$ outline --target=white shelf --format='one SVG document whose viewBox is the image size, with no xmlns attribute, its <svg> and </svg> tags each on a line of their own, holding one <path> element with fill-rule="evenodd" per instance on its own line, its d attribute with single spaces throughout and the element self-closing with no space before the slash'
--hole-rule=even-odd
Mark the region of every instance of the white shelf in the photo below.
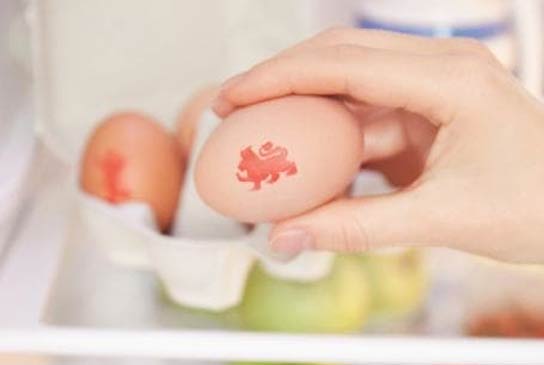
<svg viewBox="0 0 544 365">
<path fill-rule="evenodd" d="M 166 358 L 200 360 L 237 360 L 277 362 L 303 362 L 414 365 L 438 364 L 449 365 L 460 364 L 473 365 L 541 365 L 544 358 L 544 349 L 541 341 L 482 340 L 472 341 L 461 339 L 436 339 L 342 336 L 263 334 L 236 332 L 198 331 L 162 331 L 158 330 L 134 331 L 45 328 L 34 332 L 12 331 L 9 338 L 1 338 L 0 351 L 10 350 L 61 355 L 155 358 Z"/>
<path fill-rule="evenodd" d="M 45 167 L 37 161 L 34 168 L 46 171 L 40 176 L 34 175 L 34 178 L 44 178 L 41 184 L 36 184 L 36 193 L 23 217 L 24 221 L 19 228 L 19 232 L 5 254 L 5 260 L 0 267 L 0 328 L 35 328 L 39 326 L 41 318 L 55 275 L 62 252 L 62 245 L 66 231 L 69 215 L 67 210 L 69 201 L 66 195 L 68 188 L 67 181 L 63 181 L 63 174 L 64 170 L 61 165 L 51 160 L 44 161 Z"/>
</svg>

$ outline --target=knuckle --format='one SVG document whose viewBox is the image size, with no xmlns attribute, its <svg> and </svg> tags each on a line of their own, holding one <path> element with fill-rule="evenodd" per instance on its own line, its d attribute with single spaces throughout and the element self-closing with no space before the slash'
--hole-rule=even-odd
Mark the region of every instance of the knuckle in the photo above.
<svg viewBox="0 0 544 365">
<path fill-rule="evenodd" d="M 347 44 L 338 44 L 331 47 L 333 54 L 336 58 L 336 60 L 342 61 L 350 58 L 356 55 L 362 51 L 362 48 Z"/>
<path fill-rule="evenodd" d="M 367 251 L 369 247 L 368 241 L 368 237 L 367 232 L 361 221 L 357 215 L 350 213 L 343 219 L 343 223 L 340 227 L 340 246 L 344 249 L 342 250 L 349 253 L 362 252 Z"/>
<path fill-rule="evenodd" d="M 499 74 L 499 69 L 485 59 L 471 54 L 461 54 L 453 56 L 456 72 L 452 73 L 452 76 L 459 80 L 471 80 L 476 83 L 485 85 L 494 82 Z"/>
<path fill-rule="evenodd" d="M 334 26 L 325 30 L 318 34 L 318 37 L 324 39 L 331 40 L 342 39 L 344 36 L 349 30 L 349 28 L 344 26 Z"/>
<path fill-rule="evenodd" d="M 490 64 L 499 65 L 499 62 L 491 51 L 486 45 L 479 41 L 475 39 L 471 38 L 447 38 L 445 39 L 436 39 L 437 45 L 442 44 L 448 54 L 464 55 L 481 58 Z"/>
<path fill-rule="evenodd" d="M 478 57 L 471 54 L 460 54 L 455 57 L 456 65 L 461 73 L 469 75 L 474 74 L 478 74 L 482 72 L 486 71 L 485 63 Z"/>
<path fill-rule="evenodd" d="M 454 107 L 449 112 L 448 120 L 456 119 L 459 113 L 465 113 L 474 112 L 477 108 L 473 100 L 480 100 L 483 98 L 496 98 L 504 88 L 508 73 L 502 67 L 498 67 L 492 63 L 485 59 L 476 55 L 467 53 L 457 53 L 443 56 L 442 65 L 443 80 L 447 86 L 442 86 L 439 88 L 444 90 L 443 95 L 445 102 L 455 100 L 451 103 Z"/>
<path fill-rule="evenodd" d="M 453 39 L 460 53 L 463 53 L 477 57 L 489 63 L 498 64 L 498 62 L 496 58 L 489 48 L 484 44 L 476 39 L 470 38 L 457 38 Z"/>
<path fill-rule="evenodd" d="M 487 47 L 481 42 L 475 39 L 471 38 L 456 38 L 455 40 L 456 42 L 459 46 L 459 48 L 468 52 L 472 52 L 476 54 L 480 54 L 489 53 L 489 51 Z"/>
<path fill-rule="evenodd" d="M 266 60 L 254 66 L 250 71 L 254 75 L 260 76 L 269 74 L 273 70 L 279 69 L 284 59 L 288 59 L 293 56 L 286 55 L 279 57 L 273 57 Z"/>
</svg>

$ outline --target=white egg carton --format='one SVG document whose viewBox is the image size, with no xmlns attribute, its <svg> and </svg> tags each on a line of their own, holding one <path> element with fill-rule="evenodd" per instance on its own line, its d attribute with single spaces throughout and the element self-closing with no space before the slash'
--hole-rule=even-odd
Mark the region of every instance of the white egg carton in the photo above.
<svg viewBox="0 0 544 365">
<path fill-rule="evenodd" d="M 28 182 L 32 168 L 35 146 L 32 117 L 29 105 L 23 98 L 27 88 L 27 75 L 23 73 L 16 54 L 13 49 L 13 43 L 17 38 L 21 51 L 25 48 L 21 37 L 24 33 L 19 27 L 15 27 L 18 23 L 17 11 L 22 5 L 14 1 L 3 1 L 0 5 L 0 58 L 0 255 L 9 242 L 9 238 L 13 235 L 13 227 L 16 222 L 29 189 Z"/>
</svg>

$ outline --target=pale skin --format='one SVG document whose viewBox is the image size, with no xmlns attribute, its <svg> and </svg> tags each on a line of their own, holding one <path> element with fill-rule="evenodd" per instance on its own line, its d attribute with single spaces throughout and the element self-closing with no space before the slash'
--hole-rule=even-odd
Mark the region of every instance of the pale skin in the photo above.
<svg viewBox="0 0 544 365">
<path fill-rule="evenodd" d="M 263 62 L 225 82 L 214 103 L 214 112 L 223 117 L 238 108 L 272 98 L 293 94 L 306 94 L 332 96 L 343 99 L 363 124 L 366 164 L 382 169 L 401 187 L 398 192 L 382 196 L 336 200 L 303 215 L 278 223 L 270 235 L 270 243 L 274 249 L 292 252 L 317 249 L 352 252 L 390 246 L 443 246 L 475 253 L 510 262 L 544 263 L 544 106 L 527 92 L 509 72 L 505 70 L 487 49 L 476 41 L 464 39 L 430 39 L 377 31 L 336 28 L 319 34 Z M 399 175 L 399 167 L 407 167 Z"/>
</svg>

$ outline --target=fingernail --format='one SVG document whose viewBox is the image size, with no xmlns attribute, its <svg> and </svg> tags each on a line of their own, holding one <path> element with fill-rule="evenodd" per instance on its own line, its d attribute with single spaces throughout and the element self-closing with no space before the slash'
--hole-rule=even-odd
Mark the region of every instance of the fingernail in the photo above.
<svg viewBox="0 0 544 365">
<path fill-rule="evenodd" d="M 297 253 L 306 250 L 311 250 L 314 246 L 314 239 L 312 235 L 305 230 L 297 228 L 295 229 L 289 229 L 279 233 L 273 237 L 270 243 L 272 250 L 293 253 Z"/>
<path fill-rule="evenodd" d="M 229 102 L 223 98 L 220 95 L 214 99 L 211 106 L 213 111 L 220 117 L 222 117 L 228 115 L 235 107 Z"/>
<path fill-rule="evenodd" d="M 227 115 L 235 109 L 235 106 L 231 103 L 225 98 L 225 91 L 233 86 L 240 81 L 243 77 L 246 72 L 235 75 L 228 79 L 221 85 L 217 95 L 212 102 L 212 109 L 218 116 L 222 117 Z"/>
</svg>

